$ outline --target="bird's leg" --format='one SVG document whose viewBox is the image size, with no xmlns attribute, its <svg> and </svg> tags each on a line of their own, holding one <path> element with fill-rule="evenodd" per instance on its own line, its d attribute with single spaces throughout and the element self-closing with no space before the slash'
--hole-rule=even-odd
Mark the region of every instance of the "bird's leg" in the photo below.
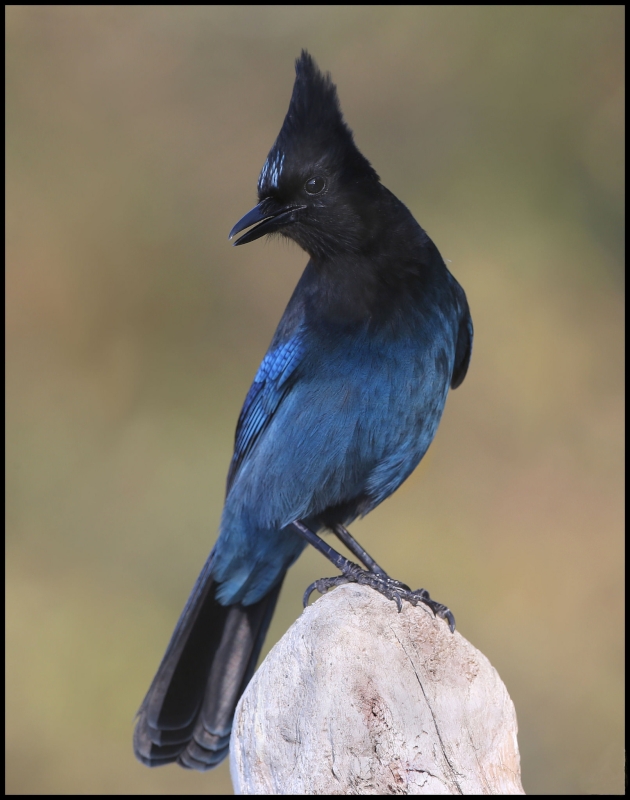
<svg viewBox="0 0 630 800">
<path fill-rule="evenodd" d="M 287 525 L 328 559 L 341 571 L 342 575 L 336 577 L 319 579 L 309 586 L 305 592 L 303 602 L 305 607 L 312 592 L 316 590 L 322 593 L 340 585 L 354 582 L 371 587 L 389 599 L 395 601 L 400 612 L 402 608 L 402 600 L 406 600 L 415 606 L 420 602 L 430 608 L 434 614 L 447 622 L 451 631 L 455 630 L 455 620 L 451 611 L 445 606 L 431 599 L 429 593 L 423 589 L 412 591 L 404 584 L 391 578 L 385 574 L 368 571 L 347 559 L 311 530 L 299 519 Z M 351 536 L 351 541 L 359 547 Z"/>
<path fill-rule="evenodd" d="M 387 577 L 387 574 L 363 548 L 343 525 L 337 524 L 332 527 L 332 531 L 340 540 L 362 563 L 367 569 L 376 574 Z"/>
</svg>

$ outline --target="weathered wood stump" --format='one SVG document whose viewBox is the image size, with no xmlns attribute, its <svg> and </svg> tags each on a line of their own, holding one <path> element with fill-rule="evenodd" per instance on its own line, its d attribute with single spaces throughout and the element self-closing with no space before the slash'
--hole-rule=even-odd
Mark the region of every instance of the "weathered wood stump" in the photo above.
<svg viewBox="0 0 630 800">
<path fill-rule="evenodd" d="M 400 614 L 394 604 L 367 587 L 351 584 L 330 592 L 307 609 L 271 651 L 249 684 L 237 708 L 231 740 L 231 771 L 236 793 L 244 794 L 522 794 L 515 710 L 507 690 L 487 658 L 424 607 L 404 603 Z"/>
</svg>

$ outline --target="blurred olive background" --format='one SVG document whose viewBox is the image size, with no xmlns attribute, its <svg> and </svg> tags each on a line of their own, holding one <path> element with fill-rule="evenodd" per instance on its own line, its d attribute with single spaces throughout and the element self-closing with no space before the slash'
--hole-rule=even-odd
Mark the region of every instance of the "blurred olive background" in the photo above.
<svg viewBox="0 0 630 800">
<path fill-rule="evenodd" d="M 468 295 L 477 335 L 468 379 L 449 399 L 440 431 L 424 463 L 395 495 L 352 530 L 392 575 L 430 592 L 455 610 L 459 629 L 496 665 L 517 707 L 524 787 L 530 793 L 619 793 L 623 792 L 622 493 L 623 10 L 620 6 L 283 7 L 13 6 L 7 7 L 7 232 L 7 789 L 9 793 L 231 793 L 228 766 L 200 775 L 173 766 L 150 771 L 133 760 L 132 721 L 216 534 L 236 420 L 245 393 L 307 258 L 296 247 L 273 240 L 233 249 L 226 239 L 232 224 L 255 203 L 256 178 L 284 118 L 293 82 L 293 60 L 305 46 L 338 84 L 342 107 L 360 148 L 434 239 Z M 331 570 L 319 555 L 307 551 L 287 579 L 267 644 L 271 647 L 300 613 L 303 588 Z"/>
</svg>

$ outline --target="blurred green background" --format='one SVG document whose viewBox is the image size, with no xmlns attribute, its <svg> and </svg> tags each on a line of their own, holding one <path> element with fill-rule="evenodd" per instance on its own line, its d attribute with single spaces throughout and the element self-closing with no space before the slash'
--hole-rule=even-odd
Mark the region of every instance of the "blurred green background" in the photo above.
<svg viewBox="0 0 630 800">
<path fill-rule="evenodd" d="M 133 760 L 132 722 L 194 581 L 215 538 L 235 425 L 241 403 L 307 257 L 297 248 L 276 241 L 232 249 L 226 236 L 233 223 L 254 204 L 257 176 L 285 115 L 293 82 L 293 60 L 305 46 L 338 84 L 342 106 L 360 148 L 434 239 L 468 296 L 477 333 L 468 379 L 450 398 L 437 438 L 422 465 L 394 496 L 352 530 L 394 576 L 430 592 L 455 610 L 459 629 L 497 667 L 517 707 L 524 787 L 528 793 L 621 793 L 623 789 L 622 493 L 623 489 L 623 9 L 619 6 L 284 7 L 11 6 L 6 9 L 7 178 L 6 372 L 7 378 L 7 792 L 12 793 L 230 793 L 229 767 L 202 775 L 172 766 L 151 771 Z M 300 613 L 304 586 L 331 571 L 320 556 L 308 551 L 288 575 L 267 645 L 277 640 Z"/>
</svg>

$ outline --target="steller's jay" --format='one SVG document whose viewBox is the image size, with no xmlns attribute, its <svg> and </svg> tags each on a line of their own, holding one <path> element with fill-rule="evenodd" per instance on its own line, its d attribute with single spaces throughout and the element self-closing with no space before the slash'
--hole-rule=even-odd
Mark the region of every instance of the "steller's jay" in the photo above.
<svg viewBox="0 0 630 800">
<path fill-rule="evenodd" d="M 227 756 L 234 709 L 254 670 L 286 572 L 309 542 L 332 561 L 343 574 L 314 582 L 304 596 L 350 581 L 368 584 L 392 600 L 425 604 L 454 629 L 454 616 L 424 590 L 415 591 L 388 576 L 344 527 L 392 494 L 417 466 L 435 436 L 449 389 L 459 387 L 467 372 L 474 335 L 465 293 L 448 270 L 436 247 L 405 206 L 380 183 L 379 177 L 354 143 L 352 133 L 343 120 L 334 85 L 304 50 L 296 63 L 296 77 L 288 112 L 258 180 L 258 205 L 234 226 L 229 238 L 249 228 L 234 244 L 243 244 L 275 232 L 297 242 L 310 257 L 245 400 L 238 422 L 219 536 L 182 613 L 156 675 L 138 713 L 134 739 L 135 756 L 150 767 L 172 762 L 201 771 L 216 766 Z M 345 559 L 317 534 L 324 529 L 334 532 L 366 568 Z"/>
</svg>

